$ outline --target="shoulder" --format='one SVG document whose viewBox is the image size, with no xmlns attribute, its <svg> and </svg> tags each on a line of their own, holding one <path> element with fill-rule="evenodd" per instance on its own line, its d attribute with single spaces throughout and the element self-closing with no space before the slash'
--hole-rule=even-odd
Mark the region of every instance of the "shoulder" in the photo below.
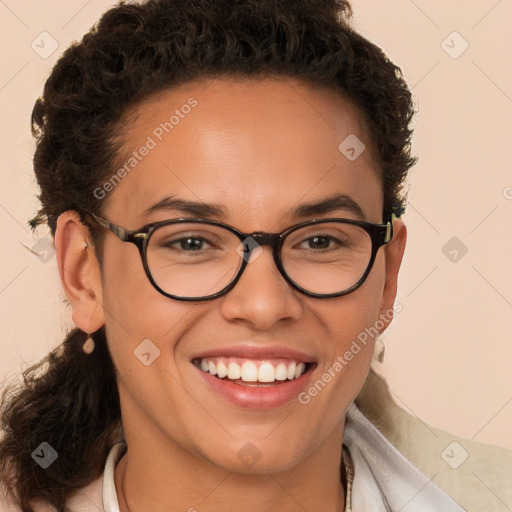
<svg viewBox="0 0 512 512">
<path fill-rule="evenodd" d="M 510 510 L 506 506 L 512 503 L 512 453 L 500 447 L 479 443 L 461 438 L 426 424 L 421 419 L 410 414 L 395 403 L 384 379 L 371 370 L 364 386 L 356 401 L 359 409 L 397 450 L 401 452 L 409 461 L 463 507 L 472 511 L 498 512 Z"/>
<path fill-rule="evenodd" d="M 114 479 L 114 467 L 127 450 L 127 446 L 125 440 L 120 440 L 113 445 L 105 462 L 104 470 L 100 476 L 85 486 L 78 489 L 71 494 L 66 501 L 67 512 L 103 512 L 106 502 L 108 510 L 116 510 L 118 507 Z M 13 498 L 9 492 L 9 487 L 4 481 L 0 480 L 0 512 L 22 512 L 21 508 L 15 503 Z M 57 512 L 56 508 L 46 503 L 33 501 L 31 504 L 34 512 Z"/>
<path fill-rule="evenodd" d="M 80 489 L 70 497 L 67 504 L 70 512 L 99 512 L 104 510 L 103 499 L 103 487 L 104 473 L 98 478 L 85 487 Z"/>
</svg>

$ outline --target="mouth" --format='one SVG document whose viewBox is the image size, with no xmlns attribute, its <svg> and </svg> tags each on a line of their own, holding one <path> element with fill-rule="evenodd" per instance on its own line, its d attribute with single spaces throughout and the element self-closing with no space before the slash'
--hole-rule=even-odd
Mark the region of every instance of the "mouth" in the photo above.
<svg viewBox="0 0 512 512">
<path fill-rule="evenodd" d="M 272 345 L 259 346 L 248 343 L 208 350 L 192 356 L 191 362 L 199 378 L 196 382 L 198 392 L 204 391 L 206 396 L 228 402 L 232 406 L 255 410 L 267 410 L 285 405 L 297 400 L 299 395 L 306 388 L 313 377 L 314 371 L 318 364 L 313 356 L 284 346 Z"/>
<path fill-rule="evenodd" d="M 220 356 L 216 357 L 193 358 L 192 363 L 203 372 L 215 377 L 220 380 L 247 387 L 266 387 L 285 384 L 298 379 L 303 375 L 313 369 L 315 363 L 296 359 L 279 358 L 261 359 L 253 359 L 237 357 L 229 357 Z"/>
</svg>

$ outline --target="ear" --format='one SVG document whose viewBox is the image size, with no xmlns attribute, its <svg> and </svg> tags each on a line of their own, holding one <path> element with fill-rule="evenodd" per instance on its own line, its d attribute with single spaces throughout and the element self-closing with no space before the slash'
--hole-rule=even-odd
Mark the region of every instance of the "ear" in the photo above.
<svg viewBox="0 0 512 512">
<path fill-rule="evenodd" d="M 393 238 L 385 247 L 385 269 L 386 275 L 379 315 L 385 314 L 388 319 L 389 312 L 396 309 L 394 306 L 397 290 L 397 283 L 398 275 L 406 245 L 407 235 L 407 230 L 403 221 L 396 218 L 393 222 Z M 386 329 L 390 322 L 387 321 L 381 333 Z"/>
<path fill-rule="evenodd" d="M 102 287 L 100 268 L 93 247 L 88 228 L 81 222 L 77 212 L 70 210 L 61 214 L 58 219 L 55 236 L 56 255 L 59 274 L 66 296 L 72 305 L 73 310 L 72 315 L 73 320 L 77 327 L 88 333 L 94 332 L 100 328 L 105 322 L 103 310 Z"/>
</svg>

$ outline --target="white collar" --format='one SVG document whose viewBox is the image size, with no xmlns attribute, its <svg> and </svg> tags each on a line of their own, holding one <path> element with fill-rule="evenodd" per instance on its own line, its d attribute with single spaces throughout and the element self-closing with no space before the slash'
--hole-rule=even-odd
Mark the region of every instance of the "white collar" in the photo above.
<svg viewBox="0 0 512 512">
<path fill-rule="evenodd" d="M 397 511 L 406 512 L 467 512 L 399 452 L 376 428 L 353 403 L 347 411 L 347 418 L 344 435 L 344 444 L 348 447 L 354 467 L 354 476 L 352 487 L 351 509 L 355 512 L 363 511 L 382 512 Z"/>
<path fill-rule="evenodd" d="M 360 411 L 354 403 L 347 410 L 347 418 L 344 435 L 344 442 L 350 453 L 354 471 L 351 493 L 351 503 L 347 509 L 356 512 L 393 512 L 397 511 L 406 512 L 467 512 L 406 459 L 373 425 Z M 106 461 L 103 477 L 103 494 L 104 512 L 120 512 L 115 486 L 114 475 L 115 466 L 126 450 L 126 442 L 120 441 L 113 446 Z"/>
<path fill-rule="evenodd" d="M 115 486 L 114 472 L 116 464 L 124 454 L 126 452 L 127 446 L 125 441 L 120 441 L 113 445 L 107 458 L 103 475 L 103 486 L 102 490 L 103 494 L 103 498 L 104 512 L 120 512 Z"/>
</svg>

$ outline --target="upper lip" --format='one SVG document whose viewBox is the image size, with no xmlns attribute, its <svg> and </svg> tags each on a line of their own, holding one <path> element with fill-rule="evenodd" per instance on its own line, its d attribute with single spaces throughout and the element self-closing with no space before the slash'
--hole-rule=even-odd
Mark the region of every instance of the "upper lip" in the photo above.
<svg viewBox="0 0 512 512">
<path fill-rule="evenodd" d="M 214 348 L 197 354 L 192 357 L 192 360 L 197 359 L 201 359 L 211 357 L 235 357 L 251 359 L 261 359 L 261 360 L 277 358 L 283 358 L 308 363 L 316 362 L 314 357 L 303 352 L 292 349 L 282 346 L 275 345 L 271 346 L 267 345 L 263 346 L 239 344 L 220 348 Z"/>
</svg>

